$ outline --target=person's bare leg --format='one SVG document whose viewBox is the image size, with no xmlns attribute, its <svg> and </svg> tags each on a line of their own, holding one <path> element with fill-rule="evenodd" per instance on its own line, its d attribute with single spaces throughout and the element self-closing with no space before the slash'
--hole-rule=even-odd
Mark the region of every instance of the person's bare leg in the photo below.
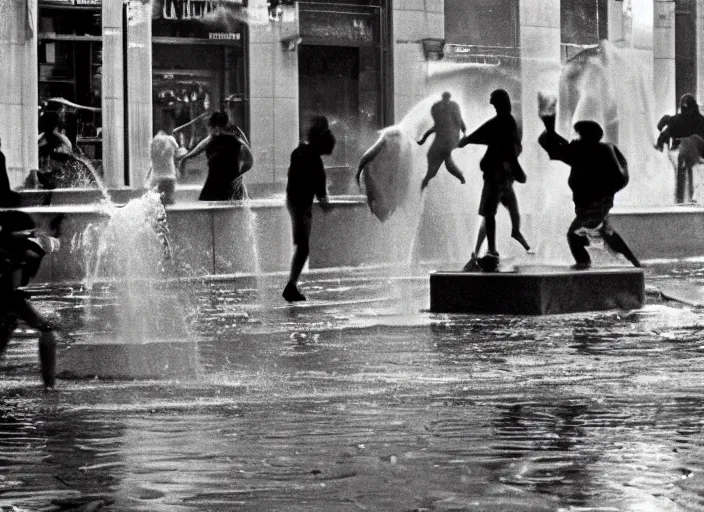
<svg viewBox="0 0 704 512">
<path fill-rule="evenodd" d="M 486 226 L 486 222 L 483 218 L 479 228 L 476 244 L 474 251 L 474 255 L 478 255 L 480 252 L 483 244 L 487 237 Z"/>
<path fill-rule="evenodd" d="M 449 173 L 456 177 L 461 183 L 461 184 L 465 184 L 465 179 L 461 171 L 454 161 L 451 155 L 448 155 L 444 161 L 447 169 Z"/>
<path fill-rule="evenodd" d="M 443 162 L 442 159 L 437 158 L 433 156 L 429 152 L 428 157 L 428 167 L 426 175 L 423 179 L 421 186 L 421 192 L 427 187 L 429 183 L 437 174 Z"/>
<path fill-rule="evenodd" d="M 496 247 L 496 223 L 495 216 L 486 216 L 484 220 L 485 227 L 489 253 L 493 254 L 497 254 Z"/>
<path fill-rule="evenodd" d="M 309 243 L 298 243 L 295 248 L 291 263 L 289 278 L 289 282 L 296 286 L 309 255 Z"/>
<path fill-rule="evenodd" d="M 530 246 L 520 230 L 521 219 L 517 199 L 514 193 L 510 193 L 505 196 L 504 201 L 504 205 L 507 209 L 509 213 L 512 227 L 511 237 L 518 241 L 526 251 L 530 251 Z"/>
</svg>

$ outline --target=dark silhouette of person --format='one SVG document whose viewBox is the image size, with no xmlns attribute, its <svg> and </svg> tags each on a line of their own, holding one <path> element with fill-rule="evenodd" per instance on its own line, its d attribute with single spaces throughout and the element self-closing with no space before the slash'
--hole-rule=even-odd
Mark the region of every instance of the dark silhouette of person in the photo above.
<svg viewBox="0 0 704 512">
<path fill-rule="evenodd" d="M 443 92 L 441 100 L 432 105 L 431 114 L 434 124 L 417 143 L 422 146 L 431 134 L 435 133 L 435 137 L 427 155 L 428 166 L 427 173 L 421 184 L 421 191 L 425 189 L 429 183 L 437 174 L 442 164 L 445 163 L 447 170 L 464 185 L 465 181 L 463 174 L 457 166 L 451 156 L 452 151 L 456 148 L 459 140 L 459 132 L 466 133 L 466 127 L 462 119 L 459 106 L 456 102 L 451 100 L 450 92 Z"/>
<path fill-rule="evenodd" d="M 8 175 L 7 173 L 6 160 L 5 156 L 1 150 L 1 139 L 0 142 L 0 207 L 9 208 L 19 206 L 20 202 L 20 195 L 11 189 Z"/>
<path fill-rule="evenodd" d="M 567 238 L 569 246 L 576 263 L 573 268 L 579 270 L 588 269 L 591 265 L 591 259 L 586 249 L 589 244 L 589 236 L 600 235 L 608 247 L 624 256 L 636 267 L 640 267 L 640 263 L 625 242 L 609 223 L 608 215 L 613 205 L 614 195 L 628 183 L 628 172 L 626 159 L 615 145 L 600 142 L 604 131 L 597 122 L 587 120 L 578 122 L 573 126 L 579 138 L 569 142 L 555 132 L 555 116 L 546 116 L 542 118 L 547 129 L 538 138 L 540 144 L 552 160 L 562 161 L 571 167 L 568 183 L 572 191 L 576 217 L 568 228 Z"/>
<path fill-rule="evenodd" d="M 47 388 L 55 386 L 56 341 L 54 335 L 54 325 L 40 314 L 30 303 L 28 294 L 22 289 L 37 272 L 46 251 L 41 242 L 49 237 L 34 233 L 35 223 L 26 213 L 12 210 L 0 212 L 0 356 L 1 358 L 20 320 L 39 331 L 39 355 L 43 382 Z"/>
<path fill-rule="evenodd" d="M 681 203 L 692 199 L 694 193 L 693 176 L 693 166 L 697 164 L 704 155 L 704 116 L 700 113 L 698 104 L 692 94 L 687 93 L 680 98 L 680 113 L 673 116 L 665 115 L 659 120 L 657 127 L 660 132 L 655 147 L 658 151 L 662 151 L 666 143 L 670 143 L 670 149 L 679 149 L 676 166 L 676 202 Z"/>
<path fill-rule="evenodd" d="M 331 208 L 327 194 L 326 175 L 321 155 L 330 155 L 335 147 L 336 140 L 329 128 L 327 118 L 323 116 L 315 116 L 307 132 L 307 140 L 300 143 L 291 155 L 286 192 L 286 205 L 291 218 L 294 249 L 288 282 L 283 291 L 282 297 L 289 302 L 306 300 L 305 296 L 298 290 L 297 283 L 309 254 L 309 243 L 312 221 L 312 206 L 314 197 L 318 198 L 321 209 L 326 212 Z"/>
<path fill-rule="evenodd" d="M 507 208 L 510 215 L 512 226 L 511 236 L 516 240 L 528 251 L 530 247 L 520 230 L 520 214 L 517 200 L 513 187 L 513 181 L 526 182 L 526 176 L 517 159 L 522 149 L 517 124 L 511 113 L 511 104 L 509 94 L 501 88 L 491 92 L 490 101 L 496 111 L 496 116 L 487 121 L 472 133 L 462 138 L 457 146 L 461 148 L 469 144 L 480 144 L 488 147 L 480 162 L 484 182 L 478 214 L 483 218 L 475 249 L 470 260 L 465 266 L 465 270 L 477 270 L 477 255 L 486 236 L 488 244 L 487 256 L 498 261 L 499 255 L 496 249 L 496 223 L 495 218 L 500 203 Z"/>
<path fill-rule="evenodd" d="M 222 201 L 247 199 L 246 189 L 242 181 L 242 175 L 251 169 L 253 164 L 253 156 L 248 144 L 231 130 L 227 113 L 220 111 L 211 114 L 208 122 L 209 134 L 205 139 L 180 159 L 180 174 L 183 175 L 183 168 L 185 161 L 205 151 L 208 168 L 208 174 L 199 197 L 200 201 Z"/>
</svg>

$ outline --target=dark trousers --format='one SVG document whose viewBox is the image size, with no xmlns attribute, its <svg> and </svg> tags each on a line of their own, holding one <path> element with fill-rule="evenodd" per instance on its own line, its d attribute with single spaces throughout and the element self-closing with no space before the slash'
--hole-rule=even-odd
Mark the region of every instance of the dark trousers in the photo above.
<svg viewBox="0 0 704 512">
<path fill-rule="evenodd" d="M 39 339 L 39 355 L 42 378 L 46 387 L 54 387 L 56 356 L 56 342 L 51 325 L 36 311 L 23 291 L 2 289 L 3 297 L 0 301 L 0 356 L 1 358 L 16 328 L 21 320 L 40 332 Z"/>
<path fill-rule="evenodd" d="M 567 238 L 572 255 L 577 263 L 587 265 L 591 263 L 590 255 L 586 249 L 590 244 L 588 232 L 592 231 L 601 236 L 605 244 L 614 251 L 623 255 L 635 266 L 639 268 L 640 264 L 621 237 L 610 224 L 608 217 L 609 212 L 613 205 L 613 198 L 609 197 L 598 201 L 588 202 L 574 205 L 576 216 L 568 229 Z"/>
</svg>

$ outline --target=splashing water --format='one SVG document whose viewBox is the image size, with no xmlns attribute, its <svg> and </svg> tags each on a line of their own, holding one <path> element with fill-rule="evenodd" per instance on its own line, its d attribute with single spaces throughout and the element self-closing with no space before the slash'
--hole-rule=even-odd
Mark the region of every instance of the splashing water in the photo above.
<svg viewBox="0 0 704 512">
<path fill-rule="evenodd" d="M 85 286 L 93 292 L 98 282 L 108 282 L 117 299 L 111 306 L 113 310 L 107 323 L 119 340 L 130 342 L 143 342 L 151 339 L 180 338 L 189 336 L 181 297 L 164 284 L 164 278 L 171 277 L 173 257 L 169 243 L 165 211 L 158 193 L 149 190 L 141 197 L 130 201 L 126 206 L 119 208 L 109 201 L 100 202 L 99 210 L 108 220 L 104 223 L 89 225 L 78 239 L 73 240 L 73 248 L 84 250 Z M 104 330 L 105 298 L 98 293 L 93 294 L 100 300 L 92 303 L 87 310 L 87 325 L 94 330 Z"/>
<path fill-rule="evenodd" d="M 604 140 L 618 145 L 629 163 L 630 175 L 630 184 L 616 196 L 616 205 L 641 206 L 656 206 L 672 204 L 674 193 L 674 174 L 666 156 L 652 148 L 656 138 L 654 98 L 652 84 L 652 73 L 645 64 L 642 51 L 629 48 L 619 48 L 604 40 L 597 51 L 586 52 L 566 65 L 561 78 L 559 109 L 560 128 L 564 135 L 572 134 L 572 127 L 578 120 L 595 120 L 604 127 Z"/>
<path fill-rule="evenodd" d="M 505 88 L 515 101 L 520 97 L 521 83 L 517 72 L 460 63 L 432 62 L 428 64 L 425 89 L 431 93 L 413 106 L 396 128 L 401 130 L 411 142 L 400 145 L 398 155 L 388 154 L 379 165 L 410 174 L 404 199 L 384 227 L 403 243 L 398 244 L 407 255 L 420 253 L 437 261 L 454 262 L 466 259 L 472 250 L 481 219 L 477 214 L 482 186 L 479 162 L 486 147 L 471 145 L 453 152 L 453 157 L 467 179 L 467 185 L 460 185 L 443 167 L 422 197 L 419 192 L 420 182 L 425 172 L 428 143 L 421 149 L 412 142 L 431 126 L 430 107 L 447 90 L 459 104 L 469 133 L 496 113 L 488 101 L 490 92 L 496 88 Z M 604 41 L 598 55 L 572 61 L 563 67 L 555 63 L 539 63 L 546 83 L 560 83 L 560 100 L 557 106 L 560 123 L 558 130 L 567 138 L 572 138 L 571 124 L 582 119 L 595 119 L 605 127 L 606 141 L 616 143 L 628 159 L 631 177 L 630 185 L 616 196 L 616 205 L 641 206 L 666 205 L 671 203 L 674 178 L 665 156 L 652 149 L 655 126 L 652 87 L 636 50 L 619 49 Z M 516 263 L 536 263 L 565 264 L 573 261 L 564 237 L 573 215 L 573 206 L 567 181 L 569 170 L 563 163 L 549 161 L 535 140 L 523 139 L 524 152 L 519 159 L 528 176 L 527 184 L 514 184 L 523 220 L 522 230 L 538 256 L 527 256 L 519 244 L 510 238 L 511 227 L 506 209 L 500 208 L 497 217 L 497 246 L 502 256 L 511 258 Z M 613 260 L 612 256 L 600 250 L 595 259 Z M 513 108 L 513 115 L 521 127 L 521 108 Z M 529 97 L 536 102 L 534 111 L 537 120 L 538 102 Z"/>
</svg>

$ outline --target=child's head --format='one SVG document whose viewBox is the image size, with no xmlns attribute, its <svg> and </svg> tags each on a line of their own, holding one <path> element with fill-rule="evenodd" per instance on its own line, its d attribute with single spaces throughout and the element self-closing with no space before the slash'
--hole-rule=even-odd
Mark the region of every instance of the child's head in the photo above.
<svg viewBox="0 0 704 512">
<path fill-rule="evenodd" d="M 309 144 L 315 148 L 322 155 L 330 155 L 335 147 L 336 140 L 329 128 L 329 124 L 327 118 L 324 116 L 316 116 L 312 118 L 310 126 L 307 133 L 307 137 Z"/>
</svg>

